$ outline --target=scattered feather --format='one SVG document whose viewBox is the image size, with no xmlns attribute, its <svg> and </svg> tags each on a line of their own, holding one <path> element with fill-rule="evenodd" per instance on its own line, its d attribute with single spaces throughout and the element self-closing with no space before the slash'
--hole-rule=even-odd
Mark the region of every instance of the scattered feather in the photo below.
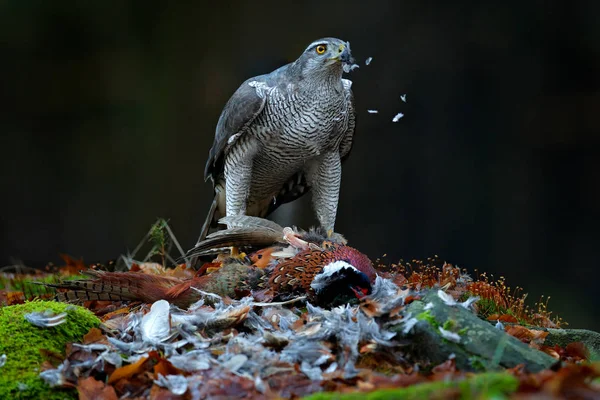
<svg viewBox="0 0 600 400">
<path fill-rule="evenodd" d="M 466 309 L 469 309 L 475 302 L 479 300 L 479 296 L 469 297 L 466 301 L 462 302 L 457 302 L 453 297 L 442 290 L 438 290 L 437 294 L 438 296 L 446 305 L 451 306 L 456 306 L 458 305 Z"/>
<path fill-rule="evenodd" d="M 69 363 L 67 359 L 57 368 L 53 369 L 49 369 L 40 373 L 39 376 L 43 381 L 51 387 L 57 387 L 65 385 L 67 381 L 64 373 L 69 367 Z"/>
<path fill-rule="evenodd" d="M 174 394 L 180 396 L 184 394 L 188 389 L 188 382 L 186 377 L 181 375 L 169 375 L 165 376 L 159 373 L 158 375 L 158 379 L 154 381 L 158 386 L 164 387 Z"/>
<path fill-rule="evenodd" d="M 404 94 L 400 96 L 401 100 L 406 103 L 406 94 Z"/>
<path fill-rule="evenodd" d="M 343 64 L 343 69 L 345 73 L 348 73 L 352 71 L 357 68 L 359 68 L 359 65 L 357 64 Z"/>
<path fill-rule="evenodd" d="M 448 340 L 456 343 L 460 343 L 460 336 L 456 333 L 446 330 L 439 326 L 439 330 L 442 337 Z"/>
<path fill-rule="evenodd" d="M 24 316 L 27 321 L 36 326 L 44 328 L 57 326 L 65 322 L 66 322 L 67 313 L 55 314 L 52 310 L 47 310 L 42 312 L 33 312 L 25 314 Z"/>
<path fill-rule="evenodd" d="M 365 61 L 365 65 L 368 65 L 366 66 L 370 65 L 371 62 L 373 58 L 372 57 L 368 57 Z"/>
<path fill-rule="evenodd" d="M 369 112 L 367 113 L 373 114 L 377 114 L 378 112 L 378 110 L 370 109 L 366 110 Z"/>
<path fill-rule="evenodd" d="M 248 360 L 248 356 L 241 354 L 236 354 L 223 364 L 223 367 L 233 372 L 237 372 Z"/>
<path fill-rule="evenodd" d="M 397 113 L 392 120 L 392 122 L 397 122 L 405 115 L 402 113 Z"/>
<path fill-rule="evenodd" d="M 419 321 L 415 318 L 409 316 L 408 314 L 403 321 L 404 326 L 402 332 L 405 335 L 409 333 L 412 329 L 418 322 Z"/>
<path fill-rule="evenodd" d="M 476 302 L 481 298 L 478 296 L 473 296 L 471 297 L 470 297 L 466 300 L 463 302 L 459 303 L 460 306 L 466 309 L 468 309 Z"/>
<path fill-rule="evenodd" d="M 438 297 L 447 305 L 449 306 L 453 306 L 457 305 L 457 303 L 455 299 L 453 297 L 442 290 L 438 290 L 437 293 Z"/>
<path fill-rule="evenodd" d="M 165 300 L 160 300 L 152 304 L 150 312 L 144 315 L 141 322 L 141 332 L 143 341 L 154 344 L 163 342 L 169 338 L 171 329 L 170 320 L 170 304 Z"/>
<path fill-rule="evenodd" d="M 7 360 L 7 356 L 6 354 L 2 354 L 0 357 L 0 368 L 1 368 L 5 365 Z"/>
</svg>

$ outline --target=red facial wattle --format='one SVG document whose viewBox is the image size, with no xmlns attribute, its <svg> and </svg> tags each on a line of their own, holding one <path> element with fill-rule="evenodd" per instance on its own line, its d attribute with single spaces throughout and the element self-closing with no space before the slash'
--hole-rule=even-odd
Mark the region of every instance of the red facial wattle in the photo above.
<svg viewBox="0 0 600 400">
<path fill-rule="evenodd" d="M 360 299 L 368 295 L 369 289 L 356 286 L 357 287 L 350 287 L 350 288 L 354 293 L 357 298 Z"/>
</svg>

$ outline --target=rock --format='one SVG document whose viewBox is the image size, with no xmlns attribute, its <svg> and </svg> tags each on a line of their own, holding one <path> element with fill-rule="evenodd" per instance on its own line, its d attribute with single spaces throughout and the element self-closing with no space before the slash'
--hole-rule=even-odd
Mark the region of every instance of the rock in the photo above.
<svg viewBox="0 0 600 400">
<path fill-rule="evenodd" d="M 419 321 L 406 337 L 413 342 L 407 347 L 407 352 L 415 361 L 427 363 L 439 364 L 454 356 L 457 368 L 466 371 L 486 371 L 513 367 L 519 364 L 524 364 L 527 371 L 536 372 L 549 368 L 556 364 L 557 360 L 538 350 L 531 348 L 517 339 L 496 328 L 487 321 L 481 319 L 472 312 L 459 304 L 453 305 L 448 305 L 438 296 L 437 291 L 432 290 L 425 293 L 421 300 L 414 301 L 408 305 L 406 310 L 412 317 L 416 317 Z M 403 325 L 399 325 L 397 331 L 402 332 Z"/>
<path fill-rule="evenodd" d="M 549 333 L 545 340 L 544 344 L 551 346 L 557 345 L 561 347 L 565 347 L 569 344 L 575 342 L 583 342 L 584 344 L 590 352 L 590 361 L 600 361 L 600 333 L 583 329 L 546 329 Z"/>
</svg>

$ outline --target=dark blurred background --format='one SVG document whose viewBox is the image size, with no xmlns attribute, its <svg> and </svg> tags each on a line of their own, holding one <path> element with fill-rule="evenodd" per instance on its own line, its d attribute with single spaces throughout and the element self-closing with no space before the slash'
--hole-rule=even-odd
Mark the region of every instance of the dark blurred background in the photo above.
<svg viewBox="0 0 600 400">
<path fill-rule="evenodd" d="M 212 197 L 211 184 L 202 182 L 203 170 L 221 108 L 242 81 L 294 60 L 312 40 L 331 35 L 348 40 L 361 67 L 351 74 L 358 110 L 358 126 L 354 152 L 345 165 L 336 230 L 346 235 L 352 244 L 375 258 L 386 253 L 388 262 L 436 255 L 460 266 L 505 276 L 510 286 L 524 286 L 533 303 L 542 294 L 551 296 L 550 306 L 574 326 L 600 329 L 598 283 L 600 192 L 598 185 L 600 130 L 600 2 L 512 2 L 442 1 L 337 2 L 305 1 L 228 2 L 188 5 L 162 1 L 85 2 L 5 1 L 0 4 L 0 124 L 1 140 L 0 266 L 21 262 L 35 268 L 57 259 L 61 251 L 94 263 L 108 260 L 136 246 L 157 216 L 168 218 L 180 242 L 188 249 L 195 241 Z M 275 217 L 281 222 L 306 227 L 314 222 L 308 199 L 281 208 Z M 397 124 L 390 121 L 398 111 L 406 114 Z M 369 67 L 363 64 L 368 56 L 374 57 Z"/>
</svg>

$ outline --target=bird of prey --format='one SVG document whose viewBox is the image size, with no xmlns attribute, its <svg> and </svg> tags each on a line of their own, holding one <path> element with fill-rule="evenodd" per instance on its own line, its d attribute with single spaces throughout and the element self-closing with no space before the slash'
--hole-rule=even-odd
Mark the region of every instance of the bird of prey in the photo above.
<svg viewBox="0 0 600 400">
<path fill-rule="evenodd" d="M 242 215 L 265 217 L 280 205 L 298 198 L 311 189 L 313 193 L 313 204 L 319 224 L 328 232 L 333 232 L 337 210 L 341 178 L 341 164 L 348 156 L 352 147 L 355 124 L 355 112 L 350 80 L 342 79 L 343 72 L 350 70 L 353 63 L 349 43 L 336 38 L 323 38 L 311 43 L 297 60 L 270 73 L 247 79 L 231 97 L 221 113 L 205 170 L 205 180 L 212 179 L 215 195 L 198 242 L 204 240 L 210 228 L 215 226 L 220 217 Z"/>
</svg>

